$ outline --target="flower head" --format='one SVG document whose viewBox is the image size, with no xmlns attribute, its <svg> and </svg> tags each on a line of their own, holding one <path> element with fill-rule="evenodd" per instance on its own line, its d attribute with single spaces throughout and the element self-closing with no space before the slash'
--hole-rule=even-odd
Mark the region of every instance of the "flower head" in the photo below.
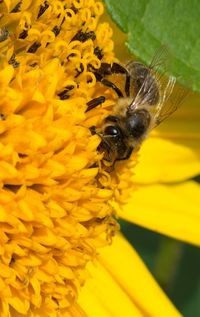
<svg viewBox="0 0 200 317">
<path fill-rule="evenodd" d="M 101 154 L 97 152 L 99 137 L 90 133 L 89 126 L 100 124 L 112 105 L 114 96 L 109 94 L 101 110 L 85 113 L 89 101 L 103 92 L 106 96 L 106 89 L 98 84 L 91 69 L 99 68 L 102 61 L 111 63 L 114 59 L 113 51 L 112 31 L 107 23 L 97 23 L 103 12 L 102 3 L 93 1 L 27 1 L 0 1 L 0 45 L 1 49 L 0 62 L 1 67 L 0 74 L 1 89 L 0 94 L 1 117 L 0 124 L 0 147 L 1 151 L 0 174 L 1 187 L 0 191 L 1 209 L 0 215 L 1 229 L 0 239 L 1 247 L 1 296 L 0 309 L 4 317 L 13 313 L 48 316 L 54 316 L 55 310 L 59 316 L 69 313 L 73 316 L 78 316 L 78 311 L 71 310 L 71 305 L 76 302 L 78 290 L 87 277 L 86 263 L 96 257 L 98 248 L 108 244 L 117 227 L 116 222 L 112 216 L 114 212 L 113 203 L 120 200 L 120 193 L 128 186 L 124 172 L 120 181 L 116 174 L 112 177 L 100 167 Z"/>
</svg>

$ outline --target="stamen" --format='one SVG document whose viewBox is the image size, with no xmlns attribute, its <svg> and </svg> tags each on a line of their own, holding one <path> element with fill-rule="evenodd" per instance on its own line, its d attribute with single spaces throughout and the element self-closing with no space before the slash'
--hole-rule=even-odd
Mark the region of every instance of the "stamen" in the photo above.
<svg viewBox="0 0 200 317">
<path fill-rule="evenodd" d="M 73 37 L 71 41 L 73 41 L 77 40 L 81 42 L 84 42 L 88 40 L 88 39 L 92 39 L 94 41 L 96 39 L 96 35 L 94 31 L 86 32 L 81 31 L 83 30 L 79 30 L 77 34 Z"/>
<path fill-rule="evenodd" d="M 47 10 L 49 6 L 48 1 L 44 1 L 44 5 L 41 5 L 38 13 L 37 19 Z"/>
<path fill-rule="evenodd" d="M 102 53 L 102 49 L 98 48 L 100 47 L 95 47 L 94 52 L 94 53 L 100 61 L 103 57 L 105 55 Z"/>
<path fill-rule="evenodd" d="M 95 98 L 91 100 L 87 103 L 87 107 L 88 106 L 85 112 L 87 112 L 91 110 L 101 104 L 105 102 L 105 98 L 104 96 L 100 96 L 100 97 Z"/>
<path fill-rule="evenodd" d="M 28 30 L 23 30 L 19 35 L 19 39 L 25 39 L 28 35 Z"/>
<path fill-rule="evenodd" d="M 33 43 L 30 47 L 27 52 L 30 53 L 35 53 L 37 50 L 41 45 L 39 42 L 34 42 L 36 43 Z"/>
<path fill-rule="evenodd" d="M 22 1 L 21 1 L 18 3 L 17 4 L 10 12 L 11 13 L 15 13 L 20 12 Z"/>
</svg>

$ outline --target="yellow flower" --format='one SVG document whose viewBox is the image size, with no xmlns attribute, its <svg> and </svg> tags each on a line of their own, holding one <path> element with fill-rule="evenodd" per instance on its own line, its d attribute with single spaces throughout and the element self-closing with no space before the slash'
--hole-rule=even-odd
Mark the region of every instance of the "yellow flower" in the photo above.
<svg viewBox="0 0 200 317">
<path fill-rule="evenodd" d="M 99 23 L 99 19 L 103 12 L 103 4 L 93 0 L 69 0 L 65 1 L 45 0 L 33 1 L 29 0 L 15 1 L 5 0 L 0 2 L 0 110 L 1 117 L 0 124 L 0 203 L 0 259 L 0 308 L 1 316 L 42 316 L 46 317 L 63 316 L 102 316 L 180 316 L 156 284 L 139 258 L 121 236 L 116 237 L 112 246 L 108 246 L 118 226 L 114 217 L 116 208 L 128 197 L 134 186 L 131 169 L 135 164 L 135 155 L 129 164 L 120 165 L 116 172 L 110 174 L 101 167 L 102 153 L 96 151 L 100 141 L 97 135 L 92 136 L 89 129 L 93 125 L 100 126 L 104 118 L 111 110 L 116 97 L 113 92 L 99 84 L 91 70 L 100 67 L 102 61 L 112 63 L 115 59 L 113 52 L 112 31 L 107 23 Z M 87 103 L 100 95 L 106 96 L 106 100 L 101 107 L 86 113 Z M 99 248 L 106 247 L 98 258 Z M 97 277 L 85 283 L 90 275 Z M 97 261 L 97 270 L 90 264 Z M 130 265 L 133 265 L 134 275 L 132 275 Z"/>
</svg>

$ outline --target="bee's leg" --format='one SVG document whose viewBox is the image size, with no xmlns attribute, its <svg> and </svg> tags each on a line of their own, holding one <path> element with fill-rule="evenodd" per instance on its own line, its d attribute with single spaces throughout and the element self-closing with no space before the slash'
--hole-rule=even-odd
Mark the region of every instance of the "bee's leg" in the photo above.
<svg viewBox="0 0 200 317">
<path fill-rule="evenodd" d="M 89 128 L 92 135 L 93 135 L 97 134 L 101 139 L 101 141 L 97 149 L 102 152 L 103 150 L 104 154 L 104 158 L 103 159 L 108 162 L 113 163 L 116 161 L 114 159 L 113 161 L 112 153 L 113 155 L 114 151 L 109 143 L 102 134 L 97 132 L 95 126 L 92 126 Z"/>
<path fill-rule="evenodd" d="M 130 74 L 127 70 L 126 68 L 125 68 L 121 65 L 117 63 L 113 63 L 112 65 L 108 63 L 102 63 L 100 68 L 99 68 L 95 74 L 96 75 L 97 73 L 97 77 L 99 74 L 102 78 L 106 76 L 107 75 L 117 74 L 121 74 L 126 76 L 125 87 L 125 92 L 127 96 L 130 96 Z M 116 91 L 113 87 L 109 86 L 110 87 L 114 89 Z M 118 93 L 117 93 L 120 98 L 121 96 L 120 94 L 120 97 Z M 98 77 L 97 80 L 99 80 Z M 101 80 L 100 80 L 101 82 L 103 81 Z M 106 85 L 105 82 L 104 84 Z M 119 89 L 118 90 L 119 92 Z M 123 98 L 123 95 L 122 96 Z"/>
<path fill-rule="evenodd" d="M 126 152 L 124 157 L 117 158 L 115 161 L 115 162 L 118 161 L 125 160 L 129 159 L 132 153 L 134 148 L 133 147 L 129 147 L 127 152 Z"/>
<path fill-rule="evenodd" d="M 111 88 L 117 93 L 118 97 L 122 98 L 123 97 L 123 93 L 121 91 L 115 84 L 110 81 L 106 79 L 102 79 L 101 82 L 102 84 L 106 86 Z"/>
<path fill-rule="evenodd" d="M 91 126 L 89 129 L 92 135 L 93 135 L 97 134 L 96 127 L 95 126 Z"/>
<path fill-rule="evenodd" d="M 110 145 L 107 141 L 103 139 L 99 147 L 101 148 L 99 149 L 103 149 L 104 153 L 104 155 L 103 159 L 108 162 L 112 163 L 113 161 L 112 155 L 112 151 L 110 147 Z"/>
<path fill-rule="evenodd" d="M 98 97 L 93 99 L 88 102 L 87 101 L 87 106 L 88 106 L 85 112 L 87 112 L 91 110 L 101 104 L 105 102 L 105 98 L 104 96 L 100 96 Z"/>
<path fill-rule="evenodd" d="M 108 80 L 103 77 L 104 76 L 97 72 L 94 72 L 94 74 L 96 78 L 96 80 L 100 82 L 104 85 L 111 88 L 117 93 L 118 97 L 123 97 L 123 93 L 121 91 L 115 84 Z"/>
<path fill-rule="evenodd" d="M 108 162 L 112 162 L 111 163 L 115 160 L 113 160 L 113 155 L 115 151 L 114 150 L 112 147 L 112 146 L 101 133 L 96 132 L 96 128 L 95 130 L 95 134 L 96 134 L 101 138 L 101 142 L 98 147 L 98 151 L 99 150 L 104 152 L 104 157 L 103 159 Z"/>
<path fill-rule="evenodd" d="M 112 73 L 112 65 L 108 63 L 101 63 L 101 65 L 99 69 L 97 70 L 96 70 L 98 74 L 102 75 L 102 77 L 105 77 L 107 75 L 111 75 Z"/>
<path fill-rule="evenodd" d="M 111 68 L 111 73 L 120 74 L 122 74 L 126 76 L 125 87 L 125 92 L 127 96 L 130 96 L 130 74 L 127 70 L 126 68 L 125 68 L 121 65 L 117 63 L 113 63 L 113 64 Z"/>
</svg>

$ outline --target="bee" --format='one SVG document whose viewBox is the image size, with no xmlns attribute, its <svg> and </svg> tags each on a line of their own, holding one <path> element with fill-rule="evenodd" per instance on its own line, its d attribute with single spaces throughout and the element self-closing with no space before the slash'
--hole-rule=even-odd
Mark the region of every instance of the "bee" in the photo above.
<svg viewBox="0 0 200 317">
<path fill-rule="evenodd" d="M 132 153 L 138 150 L 144 139 L 148 136 L 149 132 L 172 114 L 178 107 L 186 96 L 186 89 L 180 88 L 176 95 L 172 97 L 172 93 L 176 81 L 176 77 L 170 76 L 169 78 L 165 77 L 168 56 L 168 52 L 166 48 L 162 46 L 155 54 L 149 66 L 145 66 L 142 62 L 131 61 L 124 67 L 114 62 L 112 66 L 108 64 L 102 64 L 100 71 L 95 74 L 97 79 L 105 85 L 112 88 L 116 92 L 119 97 L 113 109 L 113 113 L 107 116 L 104 121 L 102 129 L 98 132 L 96 127 L 91 127 L 91 132 L 100 136 L 101 140 L 99 149 L 105 153 L 104 158 L 108 161 L 113 162 L 128 159 Z M 115 73 L 122 74 L 126 76 L 125 85 L 125 96 L 117 86 L 109 80 L 105 79 L 105 75 L 110 75 Z M 88 107 L 86 111 L 88 111 L 105 101 L 105 97 L 101 96 L 92 100 L 88 103 Z M 165 69 L 161 74 L 159 70 L 161 66 Z"/>
</svg>

